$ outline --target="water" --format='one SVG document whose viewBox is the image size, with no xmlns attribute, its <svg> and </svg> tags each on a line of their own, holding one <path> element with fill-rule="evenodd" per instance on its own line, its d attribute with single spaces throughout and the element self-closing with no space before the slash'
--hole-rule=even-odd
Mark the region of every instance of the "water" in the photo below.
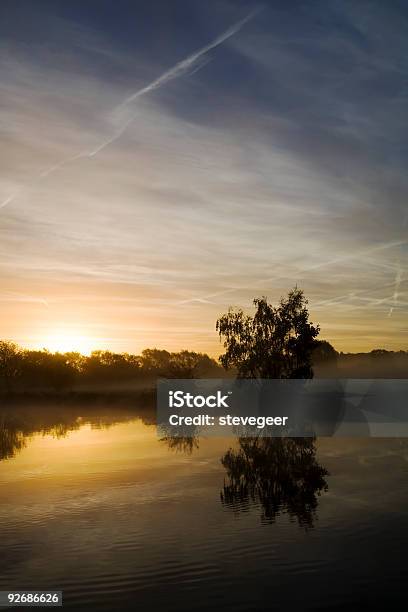
<svg viewBox="0 0 408 612">
<path fill-rule="evenodd" d="M 65 609 L 120 610 L 134 608 L 144 610 L 315 610 L 370 609 L 395 604 L 406 582 L 408 474 L 408 445 L 406 440 L 358 439 L 318 439 L 314 448 L 268 447 L 242 448 L 236 439 L 207 439 L 175 446 L 158 439 L 151 417 L 123 409 L 87 410 L 51 407 L 44 411 L 15 408 L 0 412 L 1 453 L 0 470 L 0 589 L 62 589 Z"/>
</svg>

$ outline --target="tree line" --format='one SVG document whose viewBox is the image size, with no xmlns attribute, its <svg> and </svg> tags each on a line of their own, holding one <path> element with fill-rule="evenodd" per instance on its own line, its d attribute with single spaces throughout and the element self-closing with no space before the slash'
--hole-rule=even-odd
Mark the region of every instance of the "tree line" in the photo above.
<svg viewBox="0 0 408 612">
<path fill-rule="evenodd" d="M 53 353 L 46 350 L 29 350 L 20 348 L 14 343 L 6 340 L 0 341 L 0 392 L 43 390 L 61 390 L 91 386 L 102 388 L 114 388 L 153 385 L 158 378 L 209 378 L 231 376 L 242 378 L 310 378 L 314 376 L 334 378 L 373 378 L 377 377 L 404 378 L 408 376 L 408 353 L 404 351 L 395 352 L 377 349 L 367 354 L 338 353 L 329 342 L 317 339 L 321 328 L 309 320 L 308 303 L 302 290 L 295 287 L 274 306 L 264 297 L 254 299 L 255 314 L 251 315 L 230 309 L 216 321 L 216 328 L 225 350 L 217 361 L 206 354 L 186 350 L 175 352 L 154 348 L 145 350 L 139 355 L 106 351 L 94 351 L 88 357 L 77 352 Z"/>
<path fill-rule="evenodd" d="M 206 354 L 189 351 L 171 352 L 159 349 L 146 349 L 139 355 L 99 350 L 93 352 L 88 356 L 76 352 L 52 353 L 47 350 L 29 350 L 21 348 L 13 342 L 2 340 L 0 344 L 0 388 L 3 392 L 45 390 L 63 391 L 68 389 L 95 386 L 103 388 L 138 385 L 146 385 L 160 377 L 167 378 L 206 378 L 219 376 L 222 372 L 221 366 Z"/>
</svg>

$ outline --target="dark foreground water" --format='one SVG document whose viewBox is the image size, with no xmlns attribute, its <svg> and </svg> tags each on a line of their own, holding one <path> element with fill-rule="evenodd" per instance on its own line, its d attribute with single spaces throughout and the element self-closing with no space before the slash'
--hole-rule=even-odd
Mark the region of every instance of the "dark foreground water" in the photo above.
<svg viewBox="0 0 408 612">
<path fill-rule="evenodd" d="M 335 610 L 388 609 L 406 593 L 408 542 L 408 443 L 404 440 L 362 439 L 318 439 L 314 447 L 273 441 L 248 445 L 235 439 L 217 439 L 180 442 L 158 441 L 154 425 L 129 414 L 84 415 L 65 411 L 60 418 L 34 418 L 27 411 L 21 416 L 10 410 L 0 416 L 0 589 L 62 589 L 65 609 L 121 610 L 131 608 L 142 610 Z"/>
</svg>

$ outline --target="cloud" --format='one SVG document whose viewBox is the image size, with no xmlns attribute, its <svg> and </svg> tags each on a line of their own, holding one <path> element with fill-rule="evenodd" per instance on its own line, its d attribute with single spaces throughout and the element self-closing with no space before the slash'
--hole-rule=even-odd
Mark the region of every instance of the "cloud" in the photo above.
<svg viewBox="0 0 408 612">
<path fill-rule="evenodd" d="M 203 60 L 205 55 L 210 51 L 216 48 L 233 36 L 250 20 L 254 18 L 260 11 L 260 9 L 251 12 L 244 18 L 234 24 L 211 42 L 190 55 L 165 72 L 146 86 L 139 89 L 124 99 L 124 101 L 116 107 L 115 112 L 122 111 L 141 97 L 165 85 L 172 80 L 179 78 L 186 74 L 194 74 L 194 72 L 203 67 L 207 62 Z M 116 141 L 126 130 L 134 120 L 134 116 L 131 116 L 121 125 L 111 137 L 96 147 L 97 148 L 89 153 L 90 157 L 96 155 L 106 147 Z"/>
<path fill-rule="evenodd" d="M 207 63 L 204 57 L 208 52 L 219 46 L 237 33 L 247 22 L 255 17 L 259 13 L 260 9 L 256 9 L 248 14 L 247 16 L 234 24 L 211 42 L 190 55 L 165 72 L 160 76 L 147 85 L 139 89 L 123 100 L 114 110 L 115 113 L 122 111 L 141 97 L 165 85 L 170 81 L 179 78 L 188 73 L 192 74 Z M 82 151 L 56 163 L 41 172 L 36 180 L 46 178 L 54 172 L 61 169 L 66 165 L 76 161 L 84 157 L 94 157 L 108 146 L 116 141 L 125 132 L 135 119 L 134 114 L 127 119 L 115 130 L 114 134 L 99 144 L 94 149 Z M 8 197 L 0 203 L 0 210 L 12 202 L 19 196 L 21 189 Z"/>
<path fill-rule="evenodd" d="M 296 283 L 306 291 L 314 319 L 333 335 L 338 348 L 370 347 L 375 338 L 397 348 L 408 299 L 403 272 L 407 264 L 406 231 L 399 216 L 405 195 L 400 117 L 401 92 L 382 91 L 379 104 L 359 89 L 364 75 L 383 75 L 380 50 L 371 47 L 371 57 L 353 41 L 345 43 L 344 52 L 356 72 L 344 73 L 347 86 L 339 79 L 343 68 L 334 57 L 329 33 L 308 31 L 308 23 L 301 22 L 292 38 L 285 36 L 297 22 L 286 23 L 269 8 L 236 38 L 230 34 L 228 48 L 206 69 L 187 81 L 175 77 L 194 72 L 210 54 L 208 50 L 182 65 L 174 63 L 174 72 L 161 70 L 140 53 L 124 55 L 125 69 L 115 81 L 109 69 L 92 74 L 81 55 L 66 59 L 67 38 L 59 54 L 22 53 L 4 54 L 0 82 L 5 123 L 1 153 L 1 188 L 4 200 L 21 190 L 13 205 L 2 208 L 0 227 L 1 287 L 8 296 L 24 294 L 35 301 L 3 301 L 0 307 L 1 320 L 21 338 L 23 326 L 80 319 L 99 328 L 101 337 L 113 322 L 121 331 L 121 348 L 130 350 L 146 342 L 176 349 L 182 345 L 216 352 L 215 319 L 230 305 L 247 308 L 255 295 L 266 294 L 273 302 Z M 158 72 L 163 77 L 147 80 L 157 96 L 140 94 L 148 85 L 129 95 L 134 82 Z M 91 159 L 88 154 L 110 138 L 129 121 L 122 138 Z M 170 54 L 181 58 L 190 41 Z M 81 49 L 87 48 L 86 32 L 81 32 Z M 304 40 L 293 41 L 303 25 Z M 282 26 L 278 50 L 269 41 L 275 41 Z M 159 90 L 171 77 L 175 86 Z M 392 55 L 387 60 L 386 72 L 395 63 Z M 401 282 L 397 279 L 396 260 L 401 270 Z M 109 46 L 104 44 L 104 57 L 110 57 Z M 40 307 L 44 295 L 49 308 Z M 140 328 L 151 330 L 140 338 Z M 393 307 L 392 317 L 383 316 Z"/>
<path fill-rule="evenodd" d="M 396 266 L 396 271 L 394 285 L 394 290 L 392 298 L 392 304 L 388 312 L 388 316 L 391 317 L 394 310 L 399 304 L 399 292 L 402 280 L 402 270 L 401 265 L 399 260 Z"/>
</svg>

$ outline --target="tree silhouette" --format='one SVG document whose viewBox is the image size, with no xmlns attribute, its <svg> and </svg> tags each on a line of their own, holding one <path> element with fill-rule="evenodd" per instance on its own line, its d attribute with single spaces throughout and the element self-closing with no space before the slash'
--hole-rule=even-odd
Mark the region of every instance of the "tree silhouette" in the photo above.
<svg viewBox="0 0 408 612">
<path fill-rule="evenodd" d="M 141 361 L 143 373 L 147 375 L 161 376 L 167 378 L 182 378 L 186 379 L 202 377 L 210 377 L 215 375 L 219 375 L 221 369 L 219 365 L 206 354 L 185 350 L 171 353 L 165 350 L 155 349 L 146 349 L 142 352 Z"/>
<path fill-rule="evenodd" d="M 338 364 L 339 362 L 339 354 L 329 342 L 325 340 L 316 340 L 312 353 L 312 359 L 314 374 L 319 378 L 338 378 L 339 374 Z"/>
<path fill-rule="evenodd" d="M 337 364 L 339 354 L 329 342 L 325 340 L 317 340 L 313 349 L 312 358 L 313 356 L 313 363 L 326 365 L 327 364 Z"/>
<path fill-rule="evenodd" d="M 81 374 L 80 378 L 86 383 L 97 384 L 102 382 L 106 384 L 120 384 L 126 381 L 139 379 L 141 365 L 141 361 L 140 357 L 124 353 L 122 354 L 99 350 L 93 351 L 89 357 L 84 358 L 80 361 L 74 360 L 73 364 L 80 364 L 75 366 Z"/>
<path fill-rule="evenodd" d="M 224 342 L 225 353 L 219 359 L 226 369 L 236 367 L 239 378 L 311 378 L 313 374 L 311 357 L 320 326 L 310 323 L 306 300 L 302 291 L 296 288 L 288 293 L 287 299 L 282 298 L 277 307 L 271 306 L 265 297 L 254 299 L 256 309 L 255 316 L 245 315 L 241 309 L 235 312 L 231 309 L 217 321 L 216 328 Z"/>
<path fill-rule="evenodd" d="M 267 522 L 275 522 L 277 515 L 284 513 L 298 520 L 299 525 L 306 529 L 313 527 L 318 503 L 317 496 L 328 489 L 326 478 L 328 471 L 317 463 L 315 442 L 313 438 L 278 438 L 257 437 L 253 438 L 239 438 L 239 450 L 229 449 L 220 461 L 227 471 L 228 479 L 224 484 L 221 494 L 222 503 L 237 512 L 249 503 L 260 504 L 262 508 L 262 519 Z"/>
<path fill-rule="evenodd" d="M 17 377 L 19 373 L 19 368 L 18 368 L 20 352 L 18 346 L 13 342 L 4 340 L 0 340 L 0 377 L 3 381 L 4 386 L 7 393 L 11 392 L 13 389 L 13 382 Z"/>
<path fill-rule="evenodd" d="M 123 389 L 127 387 L 136 389 L 142 386 L 153 387 L 158 377 L 171 378 L 204 378 L 219 377 L 223 371 L 221 365 L 205 354 L 185 350 L 171 353 L 165 350 L 147 349 L 140 355 L 98 350 L 93 352 L 87 357 L 77 352 L 53 353 L 45 349 L 41 350 L 22 349 L 12 342 L 0 339 L 0 393 L 29 392 L 64 392 L 83 386 L 89 389 Z"/>
</svg>

